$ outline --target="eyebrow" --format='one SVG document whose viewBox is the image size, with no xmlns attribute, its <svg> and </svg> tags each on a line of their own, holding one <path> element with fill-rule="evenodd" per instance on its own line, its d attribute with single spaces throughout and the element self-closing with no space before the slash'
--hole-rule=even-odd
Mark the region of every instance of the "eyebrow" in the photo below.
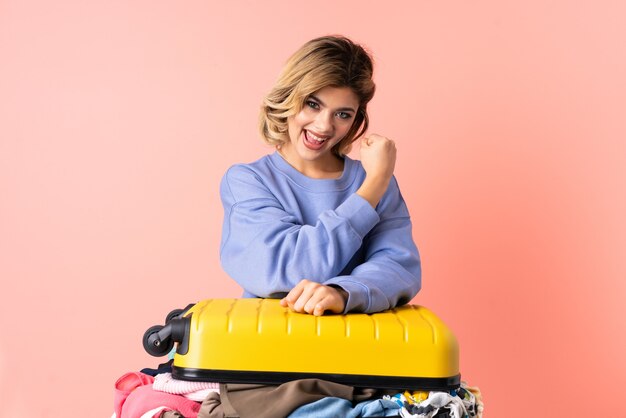
<svg viewBox="0 0 626 418">
<path fill-rule="evenodd" d="M 324 102 L 314 95 L 310 95 L 308 99 L 312 99 L 318 102 L 323 106 L 326 106 Z M 344 107 L 336 109 L 336 111 L 348 111 L 356 113 L 356 112 L 353 108 L 349 107 Z"/>
</svg>

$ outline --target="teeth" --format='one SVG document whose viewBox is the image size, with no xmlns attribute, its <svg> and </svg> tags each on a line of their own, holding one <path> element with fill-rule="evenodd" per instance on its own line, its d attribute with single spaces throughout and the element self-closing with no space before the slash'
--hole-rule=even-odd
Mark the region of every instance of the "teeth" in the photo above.
<svg viewBox="0 0 626 418">
<path fill-rule="evenodd" d="M 317 142 L 322 143 L 328 139 L 326 138 L 321 138 L 315 135 L 309 131 L 306 131 L 307 135 L 309 138 L 314 140 Z"/>
</svg>

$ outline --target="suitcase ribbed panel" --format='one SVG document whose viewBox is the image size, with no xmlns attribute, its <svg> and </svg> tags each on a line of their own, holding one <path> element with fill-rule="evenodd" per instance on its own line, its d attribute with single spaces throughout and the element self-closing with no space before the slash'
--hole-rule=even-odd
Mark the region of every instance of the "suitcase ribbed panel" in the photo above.
<svg viewBox="0 0 626 418">
<path fill-rule="evenodd" d="M 172 373 L 178 379 L 252 383 L 280 383 L 297 378 L 315 377 L 355 386 L 437 390 L 456 387 L 460 384 L 458 344 L 454 335 L 436 315 L 422 306 L 407 305 L 382 313 L 315 316 L 295 313 L 280 306 L 277 299 L 213 299 L 199 302 L 185 314 L 191 321 L 187 355 L 175 354 Z"/>
</svg>

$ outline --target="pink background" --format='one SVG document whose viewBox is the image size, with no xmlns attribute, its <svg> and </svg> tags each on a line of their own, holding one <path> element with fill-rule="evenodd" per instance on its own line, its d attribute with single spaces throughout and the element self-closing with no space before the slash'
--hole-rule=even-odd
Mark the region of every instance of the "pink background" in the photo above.
<svg viewBox="0 0 626 418">
<path fill-rule="evenodd" d="M 487 417 L 606 416 L 616 408 L 626 370 L 624 303 L 626 296 L 626 31 L 623 21 L 626 11 L 623 1 L 524 1 L 314 2 L 297 2 L 111 1 L 100 2 L 0 0 L 0 277 L 2 284 L 0 355 L 0 416 L 5 417 L 111 416 L 113 383 L 123 372 L 155 366 L 159 361 L 144 353 L 140 338 L 150 325 L 161 323 L 170 310 L 207 297 L 238 297 L 241 289 L 220 270 L 218 255 L 222 215 L 217 186 L 225 169 L 235 162 L 249 162 L 270 151 L 257 139 L 257 109 L 289 54 L 311 37 L 340 32 L 368 46 L 375 55 L 378 92 L 371 105 L 371 130 L 397 140 L 399 153 L 396 173 L 414 220 L 414 236 L 423 257 L 423 289 L 413 302 L 430 307 L 448 323 L 460 340 L 462 377 L 483 390 Z"/>
</svg>

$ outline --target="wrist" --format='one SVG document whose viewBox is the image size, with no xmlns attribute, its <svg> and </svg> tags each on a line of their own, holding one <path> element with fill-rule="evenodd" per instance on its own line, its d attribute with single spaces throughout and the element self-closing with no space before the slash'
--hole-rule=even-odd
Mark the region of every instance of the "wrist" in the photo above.
<svg viewBox="0 0 626 418">
<path fill-rule="evenodd" d="M 355 192 L 360 196 L 369 202 L 374 209 L 377 205 L 386 191 L 389 183 L 390 178 L 382 178 L 379 176 L 366 176 L 366 178 L 359 189 Z"/>
<path fill-rule="evenodd" d="M 336 290 L 341 297 L 344 303 L 344 309 L 347 302 L 348 296 L 349 296 L 348 292 L 341 287 L 337 285 L 331 285 L 329 286 Z"/>
</svg>

